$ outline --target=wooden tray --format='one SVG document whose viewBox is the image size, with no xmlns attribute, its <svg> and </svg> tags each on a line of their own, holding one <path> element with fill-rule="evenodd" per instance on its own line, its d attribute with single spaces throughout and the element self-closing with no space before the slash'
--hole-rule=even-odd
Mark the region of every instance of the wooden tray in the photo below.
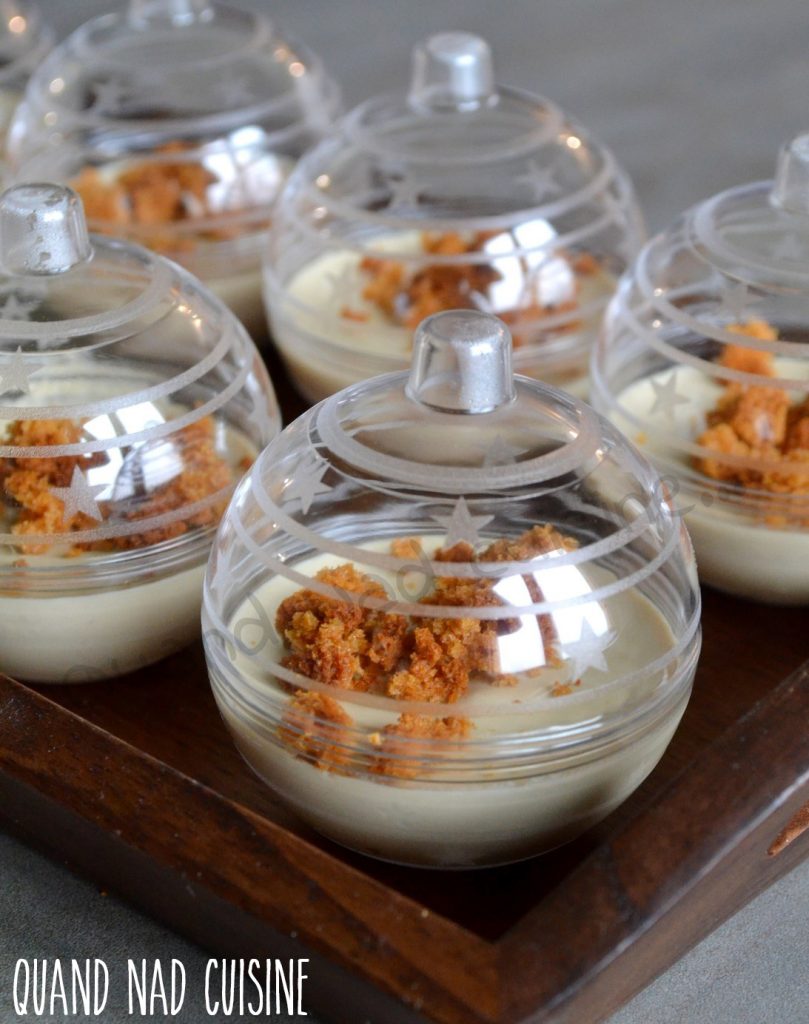
<svg viewBox="0 0 809 1024">
<path fill-rule="evenodd" d="M 210 694 L 201 649 L 192 649 L 152 668 L 112 683 L 34 688 L 0 677 L 0 822 L 217 953 L 235 956 L 310 956 L 307 1007 L 336 1022 L 384 1024 L 430 1020 L 444 1024 L 571 1022 L 586 1024 L 602 1020 L 718 924 L 809 853 L 809 662 L 807 610 L 767 608 L 705 592 L 705 643 L 691 703 L 666 756 L 637 793 L 599 827 L 560 851 L 508 868 L 449 873 L 396 868 L 351 854 L 317 836 L 290 815 L 244 765 L 224 729 Z"/>
</svg>

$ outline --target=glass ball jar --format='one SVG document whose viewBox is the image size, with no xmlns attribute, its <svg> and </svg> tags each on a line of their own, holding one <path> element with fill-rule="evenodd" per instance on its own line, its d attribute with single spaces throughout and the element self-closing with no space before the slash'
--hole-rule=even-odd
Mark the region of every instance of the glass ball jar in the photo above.
<svg viewBox="0 0 809 1024">
<path fill-rule="evenodd" d="M 446 309 L 469 308 L 495 314 L 508 323 L 514 340 L 516 368 L 523 373 L 584 394 L 590 349 L 606 302 L 643 237 L 642 221 L 630 181 L 610 152 L 548 99 L 495 85 L 489 48 L 484 40 L 462 32 L 432 36 L 415 49 L 409 93 L 378 96 L 358 106 L 302 161 L 285 186 L 271 232 L 264 270 L 265 297 L 273 337 L 296 386 L 312 402 L 364 378 L 408 367 L 414 327 L 426 316 Z"/>
<path fill-rule="evenodd" d="M 800 136 L 782 150 L 774 181 L 757 182 L 728 190 L 693 207 L 647 245 L 610 306 L 602 336 L 593 356 L 592 390 L 595 405 L 644 449 L 655 463 L 686 520 L 696 549 L 701 580 L 733 594 L 774 603 L 797 604 L 809 602 L 809 219 L 809 136 Z"/>
<path fill-rule="evenodd" d="M 180 262 L 219 295 L 236 313 L 256 340 L 267 336 L 259 283 L 261 250 L 277 195 L 299 156 L 320 137 L 340 110 L 339 92 L 318 57 L 301 44 L 280 33 L 265 14 L 210 0 L 131 0 L 125 8 L 88 21 L 57 46 L 31 79 L 10 131 L 10 155 L 17 180 L 60 180 L 81 194 L 92 231 L 130 239 Z"/>
<path fill-rule="evenodd" d="M 267 448 L 238 489 L 219 530 L 206 578 L 202 629 L 212 687 L 225 722 L 247 762 L 303 819 L 334 840 L 375 857 L 420 866 L 473 867 L 522 859 L 566 842 L 605 816 L 633 791 L 661 758 L 688 700 L 700 645 L 700 601 L 689 538 L 661 490 L 656 472 L 614 427 L 577 399 L 544 383 L 513 374 L 508 328 L 490 315 L 463 309 L 431 316 L 416 331 L 411 372 L 388 374 L 348 388 L 305 413 Z"/>
<path fill-rule="evenodd" d="M 181 648 L 198 636 L 204 569 L 219 520 L 240 477 L 281 425 L 274 393 L 262 361 L 242 326 L 225 306 L 181 268 L 141 247 L 88 234 L 79 198 L 67 188 L 44 184 L 16 186 L 0 196 L 0 672 L 35 682 L 67 682 L 110 677 L 137 669 Z"/>
</svg>

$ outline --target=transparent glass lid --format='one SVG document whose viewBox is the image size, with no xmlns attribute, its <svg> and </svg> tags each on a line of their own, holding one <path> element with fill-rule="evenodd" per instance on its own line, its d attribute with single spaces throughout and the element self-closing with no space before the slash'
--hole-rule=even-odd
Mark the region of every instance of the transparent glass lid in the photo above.
<svg viewBox="0 0 809 1024">
<path fill-rule="evenodd" d="M 399 713 L 435 714 L 435 703 L 454 706 L 450 714 L 481 716 L 480 735 L 557 727 L 583 737 L 671 692 L 670 684 L 688 677 L 698 645 L 699 600 L 689 543 L 649 466 L 616 430 L 568 394 L 511 372 L 511 341 L 505 324 L 488 315 L 462 309 L 433 316 L 416 331 L 412 368 L 349 388 L 306 413 L 267 448 L 240 487 L 223 521 L 207 576 L 205 603 L 209 659 L 224 698 L 250 714 L 271 715 L 289 705 L 289 687 L 315 691 L 300 706 L 328 714 L 328 699 L 349 703 L 361 731 L 395 725 Z"/>
<path fill-rule="evenodd" d="M 472 311 L 458 310 L 434 315 L 419 326 L 415 334 L 412 367 L 403 387 L 402 374 L 384 376 L 347 390 L 321 406 L 316 420 L 318 432 L 336 458 L 343 458 L 374 477 L 432 489 L 439 487 L 460 495 L 470 488 L 500 491 L 533 485 L 580 466 L 597 447 L 600 426 L 585 406 L 565 408 L 526 380 L 513 377 L 511 337 L 506 326 L 496 318 Z"/>
<path fill-rule="evenodd" d="M 641 437 L 649 452 L 683 483 L 704 489 L 706 504 L 720 498 L 774 526 L 804 527 L 809 517 L 809 136 L 803 135 L 781 150 L 774 180 L 733 188 L 694 207 L 648 245 L 620 290 L 607 316 L 605 333 L 594 359 L 594 401 L 633 437 Z"/>
<path fill-rule="evenodd" d="M 317 169 L 314 181 L 328 210 L 331 201 L 339 214 L 341 202 L 354 206 L 358 216 L 387 213 L 402 219 L 474 220 L 517 215 L 524 221 L 527 213 L 544 207 L 557 214 L 585 204 L 594 192 L 605 198 L 619 173 L 611 154 L 585 132 L 577 129 L 555 105 L 540 97 L 496 85 L 490 49 L 484 39 L 458 31 L 431 36 L 414 50 L 411 86 L 407 94 L 372 98 L 351 112 L 340 126 L 340 137 L 307 163 L 308 174 Z"/>
<path fill-rule="evenodd" d="M 279 419 L 272 387 L 252 343 L 231 313 L 184 271 L 153 254 L 124 243 L 89 237 L 80 201 L 70 189 L 44 184 L 13 187 L 0 197 L 0 571 L 21 579 L 20 555 L 46 556 L 41 570 L 59 575 L 63 555 L 130 553 L 159 547 L 169 561 L 202 554 L 235 483 L 257 452 L 278 431 Z M 82 571 L 82 560 L 70 558 L 72 576 Z"/>
</svg>

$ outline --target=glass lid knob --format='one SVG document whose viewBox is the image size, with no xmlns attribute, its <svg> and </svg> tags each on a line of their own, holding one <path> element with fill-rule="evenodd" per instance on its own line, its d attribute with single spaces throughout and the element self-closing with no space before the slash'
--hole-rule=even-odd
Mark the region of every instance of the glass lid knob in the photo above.
<svg viewBox="0 0 809 1024">
<path fill-rule="evenodd" d="M 415 332 L 411 372 L 405 391 L 410 399 L 437 411 L 466 414 L 486 414 L 507 405 L 515 399 L 513 375 L 511 337 L 508 328 L 498 319 L 487 314 L 469 310 L 456 310 L 435 314 L 421 323 Z"/>
<path fill-rule="evenodd" d="M 414 49 L 411 83 L 409 97 L 411 105 L 417 108 L 447 109 L 456 110 L 475 109 L 494 94 L 495 88 L 490 47 L 485 40 L 473 34 L 462 32 L 446 32 L 432 35 Z"/>
<path fill-rule="evenodd" d="M 47 184 L 26 184 L 12 187 L 0 196 L 0 269 L 9 275 L 42 276 L 61 274 L 89 260 L 92 254 L 83 208 L 79 197 L 70 188 Z"/>
</svg>

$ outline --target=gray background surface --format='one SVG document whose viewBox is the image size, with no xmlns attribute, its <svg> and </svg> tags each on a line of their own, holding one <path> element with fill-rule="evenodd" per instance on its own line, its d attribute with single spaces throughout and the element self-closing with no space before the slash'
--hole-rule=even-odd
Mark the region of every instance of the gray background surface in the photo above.
<svg viewBox="0 0 809 1024">
<path fill-rule="evenodd" d="M 424 34 L 444 28 L 464 28 L 487 36 L 493 46 L 500 81 L 549 95 L 608 142 L 633 176 L 653 230 L 659 228 L 686 206 L 721 188 L 771 175 L 778 145 L 809 125 L 809 6 L 801 0 L 417 0 L 252 0 L 318 51 L 340 78 L 349 104 L 380 90 L 402 88 L 407 79 L 409 48 Z M 809 1020 L 809 863 L 789 875 L 716 932 L 615 1016 L 610 1024 L 803 1024 Z M 15 961 L 20 957 L 103 957 L 122 980 L 126 958 L 182 958 L 189 974 L 189 995 L 179 1020 L 188 1024 L 233 1018 L 207 1017 L 200 997 L 206 954 L 0 833 L 0 1024 L 18 1021 L 9 996 Z M 40 0 L 60 33 L 113 5 L 94 0 Z M 112 998 L 103 1019 L 108 1024 L 132 1020 L 124 1003 L 125 989 L 113 972 Z"/>
</svg>

